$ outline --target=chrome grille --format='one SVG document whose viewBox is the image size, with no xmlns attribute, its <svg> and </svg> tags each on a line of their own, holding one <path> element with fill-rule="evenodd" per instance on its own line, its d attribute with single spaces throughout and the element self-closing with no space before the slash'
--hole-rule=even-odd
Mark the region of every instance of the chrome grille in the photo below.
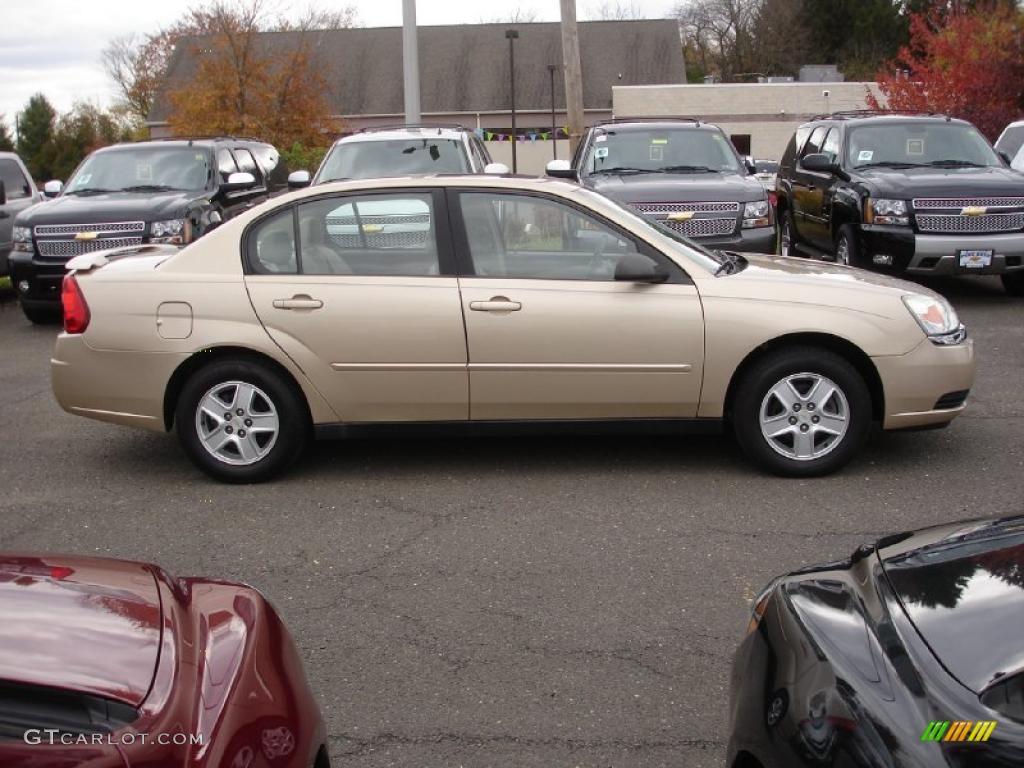
<svg viewBox="0 0 1024 768">
<path fill-rule="evenodd" d="M 142 237 L 130 237 L 126 238 L 110 238 L 78 241 L 74 240 L 37 240 L 37 247 L 41 257 L 55 257 L 68 258 L 90 252 L 115 248 L 137 246 L 142 245 Z"/>
<path fill-rule="evenodd" d="M 695 218 L 685 221 L 662 220 L 658 222 L 687 237 L 703 237 L 727 235 L 734 232 L 737 223 L 735 218 Z"/>
<path fill-rule="evenodd" d="M 980 197 L 978 198 L 947 198 L 913 199 L 913 206 L 915 210 L 958 209 L 968 207 L 1024 207 L 1024 197 Z"/>
<path fill-rule="evenodd" d="M 916 216 L 917 226 L 921 232 L 953 233 L 986 233 L 1015 231 L 1024 229 L 1024 212 L 1004 214 L 986 214 L 981 216 L 920 214 Z"/>
<path fill-rule="evenodd" d="M 655 202 L 633 203 L 632 206 L 637 212 L 649 215 L 666 214 L 682 212 L 719 213 L 738 213 L 740 204 L 735 202 L 713 201 L 711 202 Z"/>
<path fill-rule="evenodd" d="M 327 217 L 326 222 L 327 226 L 355 226 L 359 224 L 382 225 L 425 224 L 430 225 L 430 213 L 422 214 L 400 215 L 360 215 L 358 218 L 354 216 L 347 216 Z"/>
<path fill-rule="evenodd" d="M 386 232 L 355 234 L 329 233 L 330 240 L 342 248 L 350 249 L 371 248 L 416 248 L 433 247 L 430 241 L 431 235 L 428 229 L 423 231 L 401 232 Z"/>
<path fill-rule="evenodd" d="M 130 233 L 142 233 L 145 229 L 145 222 L 139 221 L 129 222 L 97 223 L 58 225 L 38 225 L 34 227 L 34 234 L 39 237 L 66 235 L 72 235 L 82 232 L 94 232 L 98 235 Z"/>
</svg>

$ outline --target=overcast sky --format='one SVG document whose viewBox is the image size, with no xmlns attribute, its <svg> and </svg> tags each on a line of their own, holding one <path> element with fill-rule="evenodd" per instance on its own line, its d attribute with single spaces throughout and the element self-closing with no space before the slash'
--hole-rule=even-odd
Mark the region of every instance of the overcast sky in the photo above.
<svg viewBox="0 0 1024 768">
<path fill-rule="evenodd" d="M 0 32 L 0 110 L 13 134 L 14 117 L 33 93 L 43 92 L 60 112 L 68 109 L 76 99 L 108 105 L 115 95 L 100 62 L 101 52 L 112 38 L 131 33 L 143 34 L 167 25 L 197 0 L 163 0 L 159 3 L 135 0 L 4 0 Z M 419 24 L 474 23 L 504 19 L 517 11 L 536 14 L 538 21 L 557 21 L 559 4 L 554 0 L 491 0 L 481 3 L 458 0 L 417 0 L 417 14 Z M 401 24 L 401 0 L 348 0 L 356 7 L 361 26 L 393 26 Z M 640 15 L 651 18 L 668 16 L 675 0 L 626 0 L 618 4 L 635 9 Z M 582 19 L 596 15 L 603 4 L 616 6 L 615 0 L 577 0 L 578 15 Z M 306 3 L 278 0 L 274 7 L 286 11 L 305 7 Z M 345 3 L 327 1 L 318 4 L 325 9 Z"/>
</svg>

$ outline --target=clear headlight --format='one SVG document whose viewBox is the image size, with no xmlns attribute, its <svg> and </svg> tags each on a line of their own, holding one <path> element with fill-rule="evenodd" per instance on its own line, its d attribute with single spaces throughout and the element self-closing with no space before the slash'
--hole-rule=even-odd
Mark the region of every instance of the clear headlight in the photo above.
<svg viewBox="0 0 1024 768">
<path fill-rule="evenodd" d="M 31 252 L 32 248 L 32 231 L 31 227 L 21 226 L 13 226 L 13 236 L 14 246 L 13 251 Z"/>
<path fill-rule="evenodd" d="M 151 242 L 168 243 L 178 244 L 186 242 L 189 228 L 187 219 L 173 219 L 169 220 L 152 222 L 150 226 Z"/>
<path fill-rule="evenodd" d="M 749 202 L 745 204 L 743 216 L 743 228 L 748 228 L 765 227 L 771 225 L 771 219 L 770 215 L 771 211 L 769 200 L 764 200 Z"/>
<path fill-rule="evenodd" d="M 905 226 L 909 224 L 908 208 L 906 200 L 882 199 L 867 199 L 866 218 L 868 223 Z"/>
<path fill-rule="evenodd" d="M 960 344 L 966 337 L 966 331 L 953 307 L 945 299 L 921 294 L 909 294 L 902 297 L 904 303 L 923 331 L 933 343 L 941 345 Z"/>
</svg>

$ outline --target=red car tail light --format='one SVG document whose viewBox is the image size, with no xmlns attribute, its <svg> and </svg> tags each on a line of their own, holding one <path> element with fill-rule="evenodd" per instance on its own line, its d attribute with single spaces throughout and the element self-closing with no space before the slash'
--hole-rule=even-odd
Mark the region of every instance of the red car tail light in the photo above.
<svg viewBox="0 0 1024 768">
<path fill-rule="evenodd" d="M 65 333 L 76 334 L 83 333 L 88 326 L 90 319 L 90 311 L 76 279 L 73 275 L 64 276 L 61 295 L 63 310 L 63 321 Z"/>
</svg>

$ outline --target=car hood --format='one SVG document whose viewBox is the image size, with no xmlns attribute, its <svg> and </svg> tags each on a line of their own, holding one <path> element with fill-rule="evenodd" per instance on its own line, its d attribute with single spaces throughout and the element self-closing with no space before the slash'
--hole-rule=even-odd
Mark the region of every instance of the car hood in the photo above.
<svg viewBox="0 0 1024 768">
<path fill-rule="evenodd" d="M 928 168 L 893 169 L 881 168 L 867 170 L 859 174 L 860 178 L 872 191 L 872 196 L 895 199 L 969 197 L 1008 196 L 1024 196 L 1024 176 L 1007 167 L 946 169 Z"/>
<path fill-rule="evenodd" d="M 19 225 L 30 226 L 45 224 L 72 224 L 103 223 L 115 221 L 156 221 L 183 217 L 190 203 L 205 193 L 200 192 L 131 193 L 120 192 L 107 194 L 86 196 L 64 195 L 32 207 L 19 215 L 17 220 Z"/>
<path fill-rule="evenodd" d="M 703 173 L 672 174 L 668 173 L 647 174 L 599 175 L 586 177 L 584 184 L 588 187 L 621 203 L 666 202 L 741 201 L 748 202 L 765 199 L 765 191 L 755 177 L 735 174 Z"/>
<path fill-rule="evenodd" d="M 135 563 L 87 558 L 30 554 L 0 554 L 0 679 L 21 683 L 76 691 L 114 699 L 138 708 L 145 698 L 154 677 L 161 634 L 161 605 L 153 567 Z"/>
<path fill-rule="evenodd" d="M 885 573 L 909 618 L 940 661 L 967 688 L 978 694 L 1000 679 L 1024 672 L 1024 574 L 1021 567 L 1024 562 L 1024 517 L 1017 516 L 999 520 L 971 521 L 888 538 L 879 543 L 878 552 Z"/>
</svg>

